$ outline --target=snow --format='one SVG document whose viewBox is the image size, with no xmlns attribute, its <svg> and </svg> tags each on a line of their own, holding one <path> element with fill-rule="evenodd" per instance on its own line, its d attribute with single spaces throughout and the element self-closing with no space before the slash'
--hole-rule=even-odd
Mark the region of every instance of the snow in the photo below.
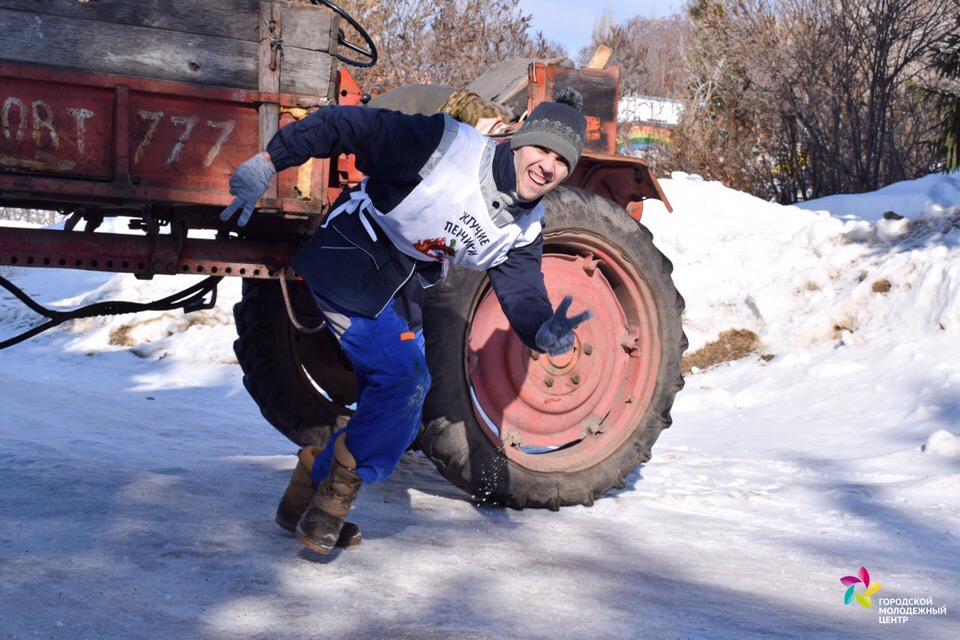
<svg viewBox="0 0 960 640">
<path fill-rule="evenodd" d="M 832 197 L 789 208 L 765 202 L 687 174 L 660 181 L 675 211 L 650 202 L 643 213 L 687 303 L 685 326 L 694 351 L 729 329 L 751 329 L 762 341 L 761 353 L 689 375 L 652 460 L 592 507 L 516 511 L 474 505 L 420 454 L 409 453 L 389 481 L 364 487 L 351 517 L 363 527 L 364 543 L 320 558 L 273 523 L 274 510 L 295 462 L 295 448 L 267 424 L 245 391 L 231 346 L 235 331 L 230 311 L 239 296 L 239 281 L 224 281 L 216 309 L 193 314 L 155 313 L 76 321 L 0 353 L 0 638 L 898 638 L 958 638 L 960 613 L 960 176 L 933 175 L 868 194 Z M 130 276 L 3 267 L 0 272 L 48 306 L 71 308 L 103 299 L 154 300 L 188 285 L 189 276 L 140 281 Z M 881 585 L 872 609 L 844 604 L 844 578 L 863 568 Z M 39 320 L 5 293 L 0 295 L 0 337 L 7 337 Z"/>
</svg>

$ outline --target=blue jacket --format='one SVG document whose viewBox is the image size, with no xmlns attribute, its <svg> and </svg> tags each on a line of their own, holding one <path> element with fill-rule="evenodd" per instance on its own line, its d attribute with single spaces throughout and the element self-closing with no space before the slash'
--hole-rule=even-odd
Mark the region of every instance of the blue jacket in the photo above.
<svg viewBox="0 0 960 640">
<path fill-rule="evenodd" d="M 398 112 L 362 107 L 331 106 L 317 111 L 302 120 L 283 127 L 266 146 L 277 171 L 301 164 L 311 157 L 331 158 L 341 154 L 355 154 L 357 168 L 369 177 L 366 189 L 376 209 L 386 215 L 421 182 L 419 173 L 441 141 L 445 116 L 408 115 Z M 421 324 L 422 287 L 435 283 L 439 276 L 439 263 L 418 262 L 399 251 L 384 235 L 374 243 L 359 222 L 359 216 L 339 215 L 325 228 L 318 229 L 290 262 L 312 290 L 326 301 L 350 313 L 375 317 L 395 295 L 412 330 Z M 510 325 L 527 347 L 534 348 L 536 331 L 553 313 L 541 272 L 543 236 L 534 242 L 511 250 L 506 261 L 486 272 Z M 507 194 L 515 188 L 516 178 L 512 151 L 503 143 L 494 151 L 493 176 L 497 189 Z"/>
</svg>

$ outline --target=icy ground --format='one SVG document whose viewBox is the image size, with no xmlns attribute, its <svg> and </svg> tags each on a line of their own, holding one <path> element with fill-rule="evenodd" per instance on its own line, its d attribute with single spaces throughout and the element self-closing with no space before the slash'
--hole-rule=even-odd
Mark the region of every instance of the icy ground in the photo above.
<svg viewBox="0 0 960 640">
<path fill-rule="evenodd" d="M 675 279 L 687 302 L 686 329 L 694 352 L 730 328 L 754 331 L 763 347 L 743 360 L 692 373 L 674 405 L 674 425 L 659 438 L 652 459 L 594 507 L 515 511 L 475 506 L 418 454 L 408 454 L 390 481 L 364 487 L 353 515 L 366 535 L 362 545 L 319 558 L 272 522 L 274 509 L 294 464 L 294 447 L 266 424 L 244 390 L 231 346 L 235 334 L 230 311 L 240 283 L 223 284 L 217 309 L 196 314 L 153 314 L 76 322 L 0 353 L 0 639 L 179 638 L 456 638 L 654 638 L 960 638 L 960 176 L 936 175 L 866 195 L 835 197 L 792 208 L 770 203 L 679 173 L 661 182 L 676 211 L 649 204 L 643 219 L 675 266 Z M 0 272 L 46 304 L 70 308 L 100 299 L 154 299 L 185 285 L 183 277 L 142 282 L 122 275 L 0 268 Z M 863 568 L 880 587 L 871 607 L 844 603 L 844 578 Z M 38 320 L 4 293 L 0 297 L 0 339 Z"/>
</svg>

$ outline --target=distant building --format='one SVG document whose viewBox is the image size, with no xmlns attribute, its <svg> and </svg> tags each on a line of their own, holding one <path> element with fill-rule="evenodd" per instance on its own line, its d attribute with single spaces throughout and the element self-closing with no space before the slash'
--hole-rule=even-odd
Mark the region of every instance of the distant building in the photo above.
<svg viewBox="0 0 960 640">
<path fill-rule="evenodd" d="M 619 100 L 618 108 L 621 137 L 619 144 L 621 153 L 638 156 L 652 147 L 662 150 L 669 150 L 671 129 L 678 124 L 683 102 L 679 100 L 646 96 L 627 96 Z"/>
</svg>

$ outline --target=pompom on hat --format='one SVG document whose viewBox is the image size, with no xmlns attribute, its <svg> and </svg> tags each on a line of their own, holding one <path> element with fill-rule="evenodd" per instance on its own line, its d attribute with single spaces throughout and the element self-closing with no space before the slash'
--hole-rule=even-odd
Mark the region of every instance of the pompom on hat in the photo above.
<svg viewBox="0 0 960 640">
<path fill-rule="evenodd" d="M 512 150 L 524 146 L 538 146 L 554 151 L 566 160 L 571 170 L 577 163 L 583 150 L 586 132 L 586 119 L 582 113 L 583 101 L 582 97 L 574 88 L 564 88 L 557 91 L 553 102 L 542 102 L 537 105 L 509 143 Z"/>
</svg>

